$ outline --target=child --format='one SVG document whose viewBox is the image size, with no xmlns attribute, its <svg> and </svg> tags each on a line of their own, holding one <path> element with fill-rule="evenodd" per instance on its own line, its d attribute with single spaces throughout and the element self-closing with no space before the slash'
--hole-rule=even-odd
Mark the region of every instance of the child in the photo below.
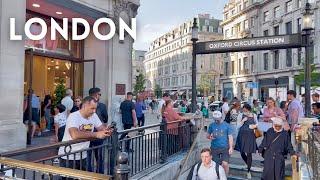
<svg viewBox="0 0 320 180">
<path fill-rule="evenodd" d="M 54 120 L 55 130 L 56 140 L 59 142 L 61 142 L 64 134 L 66 122 L 67 118 L 65 113 L 63 113 L 66 109 L 65 105 L 59 104 L 54 108 L 55 112 Z"/>
</svg>

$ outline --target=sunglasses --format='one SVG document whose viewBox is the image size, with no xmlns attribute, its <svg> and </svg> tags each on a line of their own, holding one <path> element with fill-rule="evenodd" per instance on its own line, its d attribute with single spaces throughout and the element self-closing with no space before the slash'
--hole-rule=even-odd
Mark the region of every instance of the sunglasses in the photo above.
<svg viewBox="0 0 320 180">
<path fill-rule="evenodd" d="M 99 93 L 98 95 L 101 96 L 103 94 Z"/>
</svg>

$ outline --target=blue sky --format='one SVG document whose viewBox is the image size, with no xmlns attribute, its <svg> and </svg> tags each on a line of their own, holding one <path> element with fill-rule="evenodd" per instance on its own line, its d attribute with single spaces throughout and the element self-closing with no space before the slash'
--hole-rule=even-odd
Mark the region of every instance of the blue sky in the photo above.
<svg viewBox="0 0 320 180">
<path fill-rule="evenodd" d="M 175 27 L 180 24 L 194 17 L 198 14 L 208 13 L 215 18 L 222 19 L 222 13 L 224 5 L 229 1 L 227 0 L 140 0 L 140 6 L 138 10 L 137 21 L 137 39 L 134 44 L 134 48 L 138 50 L 147 50 L 151 42 L 156 38 L 167 32 Z"/>
</svg>

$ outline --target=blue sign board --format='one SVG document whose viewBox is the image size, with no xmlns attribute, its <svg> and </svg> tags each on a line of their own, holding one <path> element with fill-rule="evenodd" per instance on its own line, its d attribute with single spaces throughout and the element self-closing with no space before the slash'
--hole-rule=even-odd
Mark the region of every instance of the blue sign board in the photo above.
<svg viewBox="0 0 320 180">
<path fill-rule="evenodd" d="M 247 85 L 247 88 L 252 89 L 257 89 L 258 87 L 258 82 L 249 82 L 245 85 Z"/>
</svg>

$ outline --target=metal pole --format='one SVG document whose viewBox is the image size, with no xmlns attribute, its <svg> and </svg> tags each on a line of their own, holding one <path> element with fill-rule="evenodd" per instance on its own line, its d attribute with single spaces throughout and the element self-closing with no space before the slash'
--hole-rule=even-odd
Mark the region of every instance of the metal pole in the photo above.
<svg viewBox="0 0 320 180">
<path fill-rule="evenodd" d="M 28 98 L 28 103 L 27 107 L 29 108 L 28 115 L 28 127 L 27 140 L 27 144 L 30 145 L 32 137 L 31 136 L 33 127 L 32 129 L 32 96 L 33 92 L 32 88 L 33 80 L 33 51 L 31 48 L 30 55 L 30 63 L 29 70 L 30 68 L 29 77 L 29 81 Z"/>
<path fill-rule="evenodd" d="M 305 60 L 306 58 L 305 67 L 305 115 L 306 117 L 310 117 L 311 113 L 311 101 L 310 97 L 311 85 L 311 69 L 310 58 L 311 42 L 310 40 L 311 30 L 305 30 L 305 46 L 306 44 L 305 49 Z"/>
<path fill-rule="evenodd" d="M 195 113 L 197 104 L 196 103 L 197 90 L 196 89 L 196 41 L 199 39 L 194 38 L 190 39 L 192 40 L 192 44 L 193 48 L 192 53 L 192 113 Z M 196 27 L 197 27 L 197 19 L 195 18 L 194 17 L 193 28 Z"/>
</svg>

